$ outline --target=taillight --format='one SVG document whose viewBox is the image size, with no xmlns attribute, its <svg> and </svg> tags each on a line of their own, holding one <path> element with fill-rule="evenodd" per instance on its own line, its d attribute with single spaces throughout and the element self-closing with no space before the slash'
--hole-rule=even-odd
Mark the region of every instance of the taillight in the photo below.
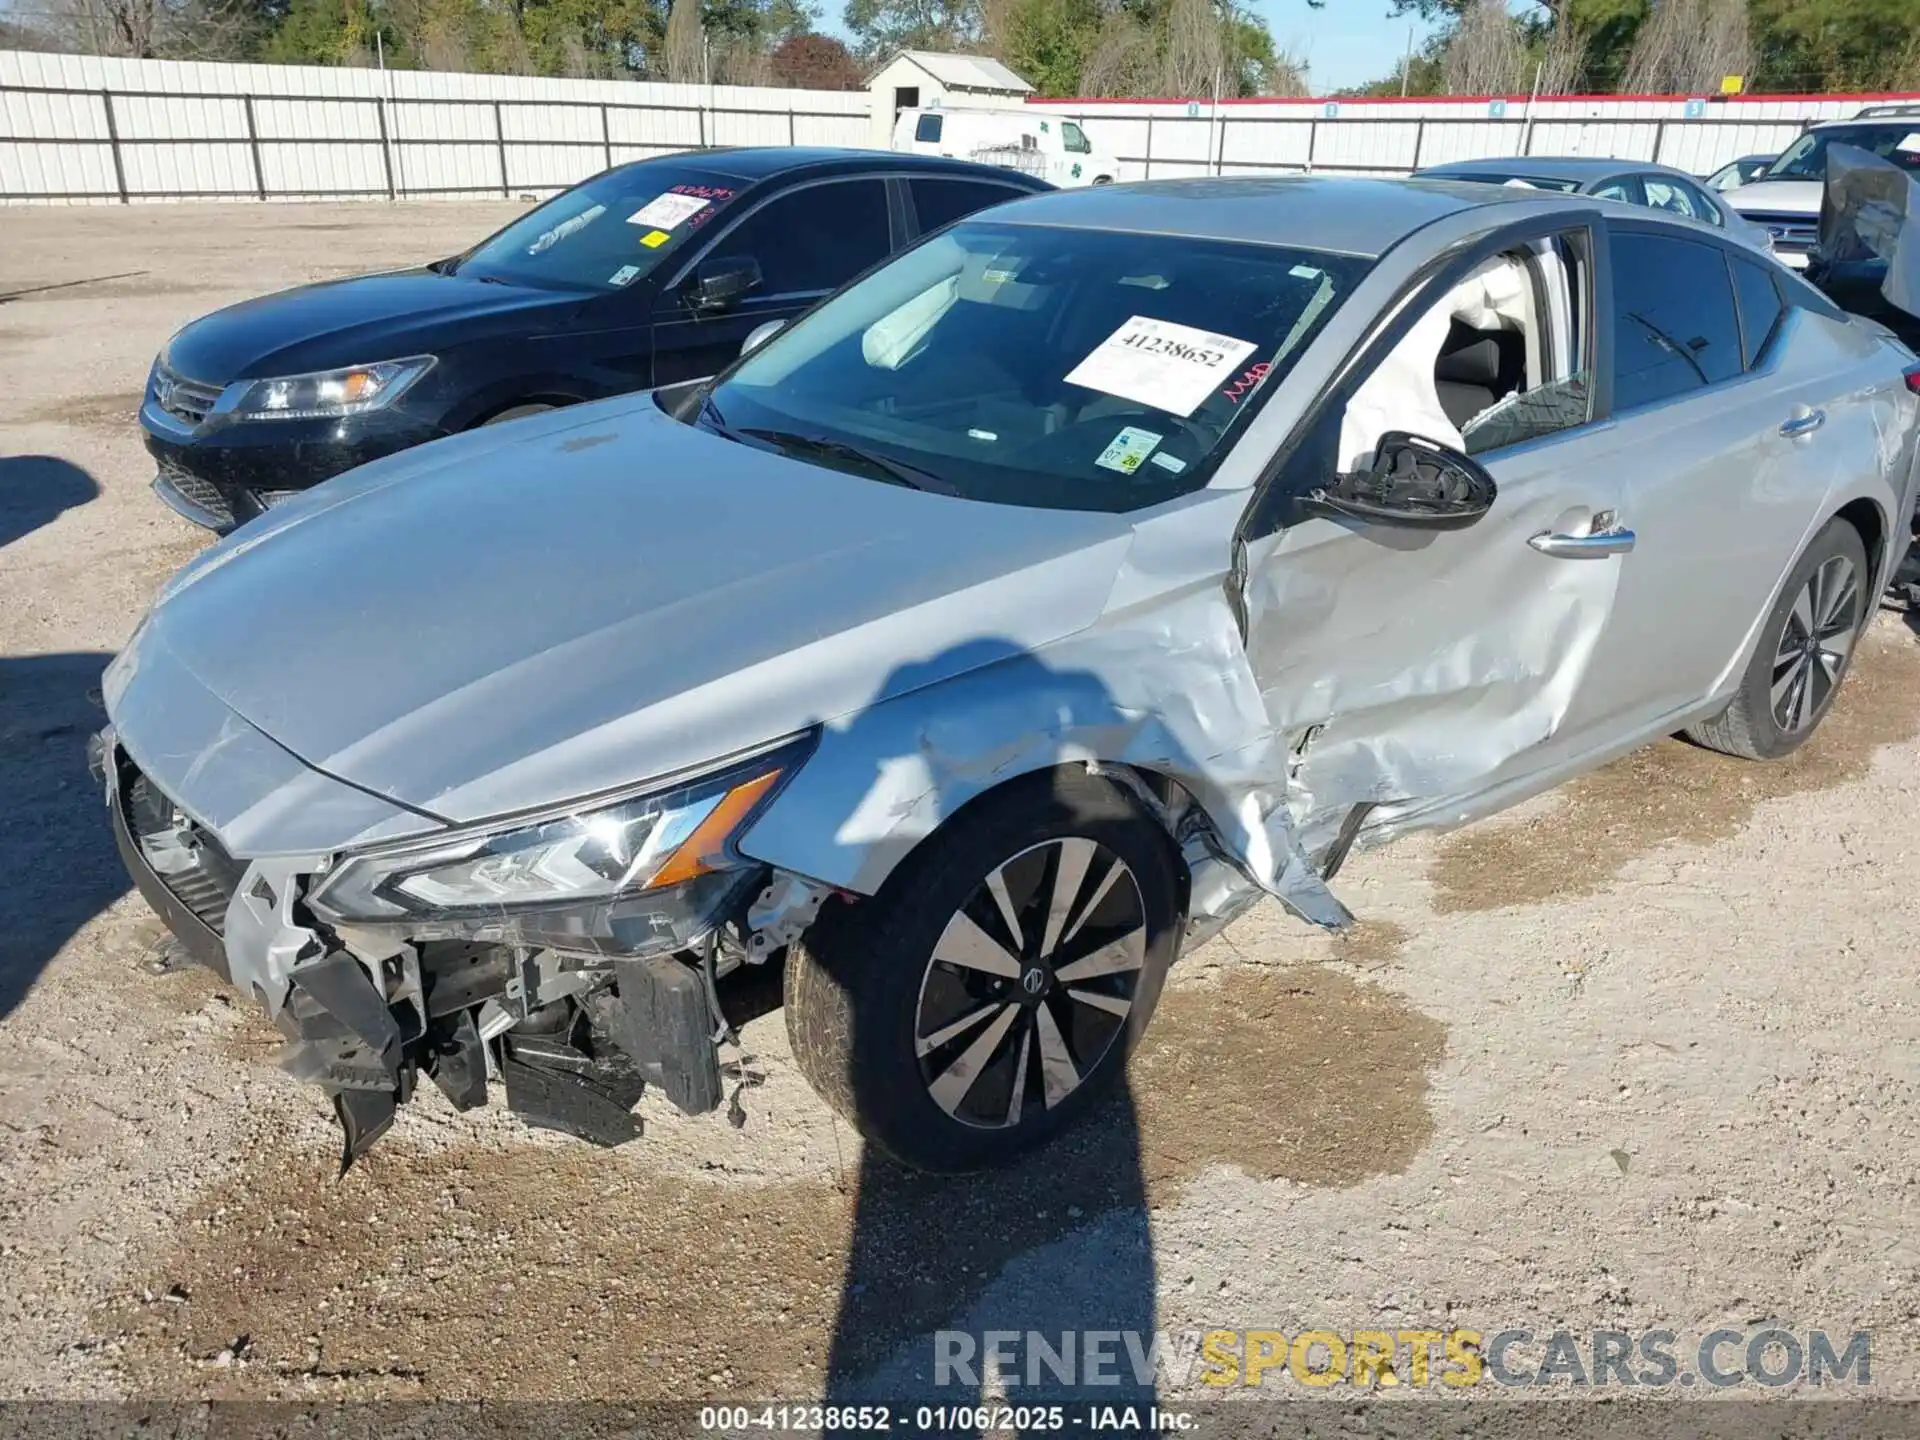
<svg viewBox="0 0 1920 1440">
<path fill-rule="evenodd" d="M 1907 387 L 1913 394 L 1920 395 L 1920 362 L 1905 370 L 1904 377 Z"/>
</svg>

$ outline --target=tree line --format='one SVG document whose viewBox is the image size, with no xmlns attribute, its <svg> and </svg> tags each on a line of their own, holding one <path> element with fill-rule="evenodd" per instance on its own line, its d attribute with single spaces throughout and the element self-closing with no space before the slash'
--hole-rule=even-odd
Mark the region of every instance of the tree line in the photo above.
<svg viewBox="0 0 1920 1440">
<path fill-rule="evenodd" d="M 1429 42 L 1377 80 L 1348 93 L 1372 95 L 1517 94 L 1539 88 L 1542 94 L 1719 94 L 1725 77 L 1738 76 L 1746 92 L 1778 94 L 1852 92 L 1920 91 L 1920 0 L 1543 0 L 1515 7 L 1503 0 L 1392 0 L 1394 15 L 1437 22 Z M 1316 7 L 1343 0 L 1307 0 Z"/>
<path fill-rule="evenodd" d="M 994 55 L 1047 95 L 1226 97 L 1315 94 L 1309 67 L 1282 46 L 1246 0 L 846 0 L 842 23 L 851 43 L 821 32 L 815 0 L 16 0 L 0 12 L 0 46 L 142 57 L 241 60 L 479 72 L 855 89 L 869 70 L 903 47 Z M 1920 90 L 1920 0 L 1276 0 L 1297 10 L 1303 33 L 1326 5 L 1380 5 L 1383 15 L 1428 21 L 1430 38 L 1345 95 L 1718 93 L 1724 76 L 1741 75 L 1746 90 L 1776 93 Z"/>
</svg>

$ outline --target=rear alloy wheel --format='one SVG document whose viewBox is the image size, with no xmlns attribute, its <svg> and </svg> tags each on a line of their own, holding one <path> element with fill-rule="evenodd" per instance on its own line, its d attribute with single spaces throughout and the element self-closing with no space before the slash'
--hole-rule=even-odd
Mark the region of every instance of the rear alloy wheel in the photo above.
<svg viewBox="0 0 1920 1440">
<path fill-rule="evenodd" d="M 1872 611 L 1867 604 L 1868 562 L 1859 534 L 1844 520 L 1831 521 L 1802 555 L 1777 601 L 1734 700 L 1723 713 L 1687 731 L 1692 738 L 1708 747 L 1745 758 L 1772 759 L 1788 755 L 1811 735 L 1830 708 L 1851 661 L 1858 637 Z"/>
<path fill-rule="evenodd" d="M 1018 783 L 964 811 L 906 859 L 873 899 L 831 905 L 788 955 L 786 1021 L 796 1060 L 812 1086 L 873 1143 L 915 1168 L 953 1174 L 999 1164 L 1060 1131 L 1115 1084 L 1155 1005 L 1178 935 L 1178 859 L 1164 830 L 1111 781 L 1063 769 Z"/>
</svg>

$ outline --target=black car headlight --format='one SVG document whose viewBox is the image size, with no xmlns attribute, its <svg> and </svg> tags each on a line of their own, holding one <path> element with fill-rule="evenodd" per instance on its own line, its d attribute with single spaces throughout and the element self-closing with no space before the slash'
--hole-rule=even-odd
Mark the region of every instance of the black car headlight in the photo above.
<svg viewBox="0 0 1920 1440">
<path fill-rule="evenodd" d="M 217 408 L 235 419 L 308 419 L 341 417 L 382 409 L 392 404 L 435 365 L 435 356 L 420 356 L 309 374 L 235 382 Z"/>
<path fill-rule="evenodd" d="M 684 946 L 711 927 L 716 911 L 759 867 L 737 854 L 733 846 L 804 757 L 809 743 L 789 744 L 689 782 L 488 829 L 349 856 L 317 880 L 308 896 L 312 909 L 327 922 L 399 927 L 420 938 L 460 937 L 597 953 L 636 953 Z"/>
</svg>

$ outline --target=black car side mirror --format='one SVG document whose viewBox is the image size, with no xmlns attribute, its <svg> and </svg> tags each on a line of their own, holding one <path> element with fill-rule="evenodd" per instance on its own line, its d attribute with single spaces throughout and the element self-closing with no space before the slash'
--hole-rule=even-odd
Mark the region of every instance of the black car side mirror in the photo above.
<svg viewBox="0 0 1920 1440">
<path fill-rule="evenodd" d="M 749 255 L 705 261 L 696 268 L 689 298 L 693 309 L 703 313 L 716 313 L 729 308 L 762 284 L 762 272 L 757 260 Z"/>
<path fill-rule="evenodd" d="M 1491 508 L 1498 492 L 1494 479 L 1484 468 L 1466 456 L 1408 432 L 1388 432 L 1379 443 L 1373 464 L 1365 470 L 1338 476 L 1332 488 L 1316 488 L 1301 498 L 1300 506 L 1307 513 L 1371 523 L 1434 530 L 1453 530 L 1472 525 Z"/>
</svg>

